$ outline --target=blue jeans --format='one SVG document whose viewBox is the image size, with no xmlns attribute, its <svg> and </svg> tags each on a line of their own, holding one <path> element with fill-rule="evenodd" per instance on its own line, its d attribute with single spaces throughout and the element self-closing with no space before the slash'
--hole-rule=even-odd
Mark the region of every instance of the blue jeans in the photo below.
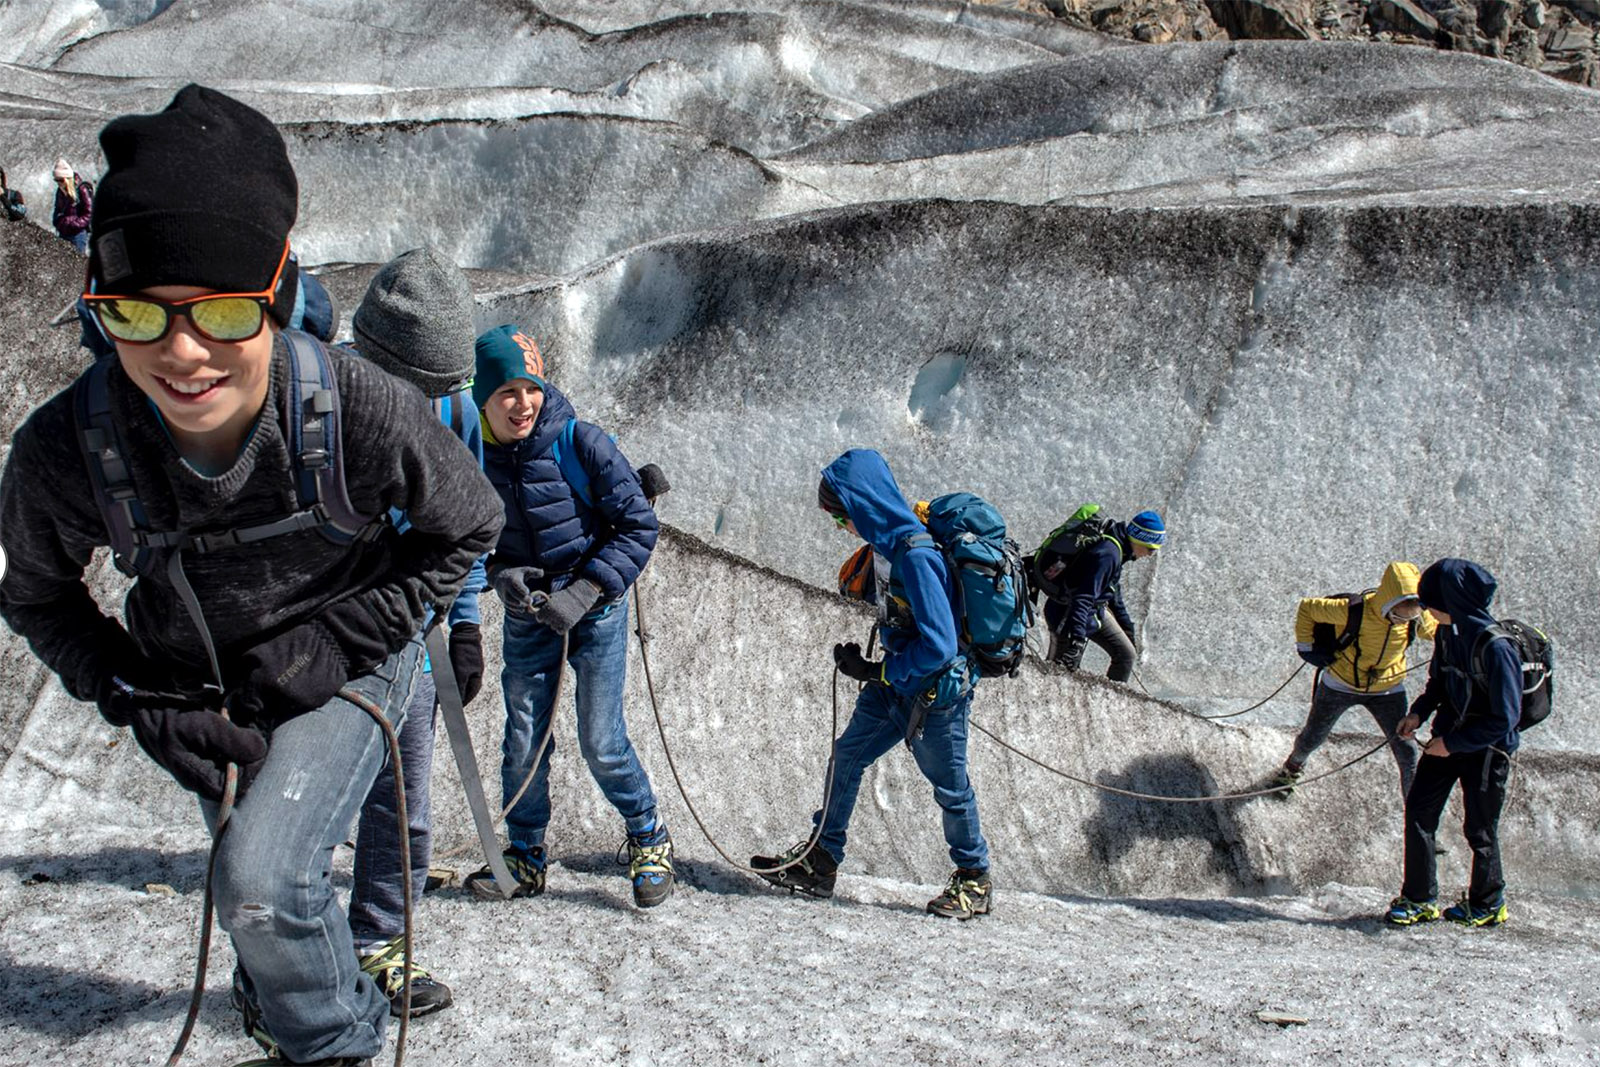
<svg viewBox="0 0 1600 1067">
<path fill-rule="evenodd" d="M 656 800 L 650 783 L 627 734 L 623 708 L 627 644 L 627 598 L 622 599 L 600 617 L 588 616 L 571 629 L 568 656 L 576 696 L 577 732 L 580 751 L 604 796 L 624 818 L 628 834 L 640 834 L 655 825 Z M 504 618 L 502 684 L 507 713 L 502 762 L 502 804 L 511 798 L 524 780 L 552 715 L 563 638 L 524 614 L 507 611 Z M 511 845 L 524 849 L 542 846 L 550 818 L 549 769 L 556 742 L 553 735 L 532 782 L 506 820 Z"/>
<path fill-rule="evenodd" d="M 920 770 L 933 786 L 935 801 L 943 811 L 943 828 L 951 859 L 957 867 L 986 870 L 989 865 L 987 845 L 981 833 L 976 797 L 967 772 L 968 719 L 972 693 L 971 689 L 950 708 L 927 711 L 921 737 L 912 741 L 911 750 Z M 848 823 L 854 808 L 862 776 L 877 759 L 903 741 L 918 697 L 902 697 L 885 685 L 868 684 L 859 694 L 850 721 L 834 745 L 834 780 L 827 808 L 813 814 L 813 825 L 822 824 L 819 842 L 838 862 L 844 859 Z"/>
<path fill-rule="evenodd" d="M 367 952 L 403 933 L 404 921 L 399 824 L 395 808 L 393 764 L 386 761 L 361 808 L 357 832 L 349 913 L 351 929 L 358 951 Z M 418 672 L 415 691 L 398 734 L 407 813 L 407 825 L 412 873 L 412 905 L 421 901 L 431 858 L 431 773 L 435 748 L 437 705 L 432 672 Z"/>
<path fill-rule="evenodd" d="M 251 788 L 232 813 L 216 857 L 213 886 L 219 924 L 232 935 L 246 993 L 259 1008 L 264 1025 L 292 1062 L 307 1062 L 336 1057 L 372 1057 L 382 1048 L 390 1007 L 383 993 L 358 969 L 349 926 L 330 881 L 333 851 L 342 843 L 389 751 L 384 736 L 366 711 L 338 696 L 323 706 L 290 719 L 274 731 L 268 756 Z M 392 723 L 400 723 L 411 700 L 423 650 L 415 639 L 371 673 L 347 685 L 380 707 Z M 201 803 L 208 824 L 214 825 L 216 805 Z"/>
</svg>

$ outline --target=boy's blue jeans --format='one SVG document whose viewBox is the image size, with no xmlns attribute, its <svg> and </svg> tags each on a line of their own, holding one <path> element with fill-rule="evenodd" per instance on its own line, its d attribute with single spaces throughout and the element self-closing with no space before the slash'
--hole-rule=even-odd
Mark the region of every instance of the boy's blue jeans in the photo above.
<svg viewBox="0 0 1600 1067">
<path fill-rule="evenodd" d="M 943 812 L 943 827 L 951 858 L 956 867 L 985 870 L 989 867 L 987 843 L 981 834 L 976 796 L 967 773 L 968 718 L 973 689 L 948 709 L 930 709 L 924 718 L 922 737 L 912 740 L 912 753 L 920 770 L 934 787 L 934 798 Z M 864 771 L 889 750 L 903 742 L 917 696 L 903 697 L 881 684 L 867 684 L 858 696 L 852 717 L 834 747 L 834 779 L 827 809 L 813 814 L 813 825 L 822 824 L 819 842 L 838 862 L 844 859 L 848 825 Z"/>
<path fill-rule="evenodd" d="M 576 699 L 578 747 L 603 795 L 623 817 L 630 835 L 650 830 L 655 821 L 656 800 L 647 776 L 627 734 L 624 712 L 628 609 L 625 597 L 600 617 L 588 616 L 571 629 L 568 656 Z M 502 684 L 507 712 L 502 765 L 502 803 L 511 799 L 525 778 L 552 715 L 563 638 L 528 615 L 507 611 L 504 618 Z M 553 734 L 533 781 L 506 819 L 510 843 L 521 850 L 543 845 L 550 817 L 549 770 L 555 742 Z"/>
<path fill-rule="evenodd" d="M 344 839 L 389 751 L 383 733 L 365 710 L 337 695 L 322 707 L 297 716 L 274 730 L 267 759 L 246 795 L 233 811 L 218 849 L 212 883 L 219 922 L 232 936 L 247 992 L 259 1009 L 266 1028 L 292 1062 L 376 1055 L 383 1045 L 390 1004 L 380 990 L 358 968 L 349 926 L 330 881 L 333 851 Z M 399 724 L 412 697 L 422 655 L 421 643 L 413 640 L 369 674 L 346 686 L 376 704 L 393 724 Z M 216 805 L 201 802 L 208 825 L 215 825 Z"/>
</svg>

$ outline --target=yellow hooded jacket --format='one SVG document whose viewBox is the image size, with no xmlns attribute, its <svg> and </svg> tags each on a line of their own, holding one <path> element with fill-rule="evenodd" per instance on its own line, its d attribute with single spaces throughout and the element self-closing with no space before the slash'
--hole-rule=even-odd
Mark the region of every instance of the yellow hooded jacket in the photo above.
<svg viewBox="0 0 1600 1067">
<path fill-rule="evenodd" d="M 1399 600 L 1417 595 L 1419 569 L 1410 562 L 1393 562 L 1386 568 L 1377 590 L 1365 597 L 1357 639 L 1338 653 L 1333 665 L 1327 669 L 1346 685 L 1363 692 L 1382 692 L 1403 684 L 1406 670 L 1405 656 L 1409 624 L 1391 622 L 1385 613 Z M 1313 626 L 1317 623 L 1332 624 L 1340 633 L 1344 630 L 1349 614 L 1347 601 L 1342 598 L 1304 598 L 1299 603 L 1295 627 L 1297 642 L 1302 649 L 1311 647 Z M 1432 641 L 1437 627 L 1432 617 L 1424 611 L 1417 623 L 1417 639 Z"/>
</svg>

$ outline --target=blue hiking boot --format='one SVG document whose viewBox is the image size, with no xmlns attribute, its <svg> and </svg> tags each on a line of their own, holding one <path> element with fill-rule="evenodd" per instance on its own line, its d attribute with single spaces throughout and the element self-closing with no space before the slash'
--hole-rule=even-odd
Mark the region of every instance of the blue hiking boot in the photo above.
<svg viewBox="0 0 1600 1067">
<path fill-rule="evenodd" d="M 518 882 L 511 898 L 536 896 L 545 892 L 546 872 L 546 861 L 543 846 L 534 846 L 530 850 L 513 847 L 503 851 L 503 859 L 510 874 Z M 463 885 L 475 895 L 484 899 L 495 900 L 504 899 L 490 867 L 486 865 L 465 878 Z"/>
<path fill-rule="evenodd" d="M 629 856 L 629 870 L 635 904 L 642 909 L 656 906 L 664 902 L 671 896 L 674 884 L 673 851 L 669 832 L 666 827 L 658 822 L 652 829 L 637 835 L 629 835 L 626 844 Z"/>
<path fill-rule="evenodd" d="M 1507 921 L 1508 915 L 1506 906 L 1503 902 L 1493 907 L 1480 907 L 1472 904 L 1465 897 L 1442 912 L 1444 918 L 1456 924 L 1471 928 L 1497 926 Z"/>
<path fill-rule="evenodd" d="M 1422 902 L 1412 901 L 1402 896 L 1394 899 L 1384 915 L 1384 922 L 1396 926 L 1407 926 L 1439 920 L 1441 913 L 1436 902 L 1431 900 Z"/>
</svg>

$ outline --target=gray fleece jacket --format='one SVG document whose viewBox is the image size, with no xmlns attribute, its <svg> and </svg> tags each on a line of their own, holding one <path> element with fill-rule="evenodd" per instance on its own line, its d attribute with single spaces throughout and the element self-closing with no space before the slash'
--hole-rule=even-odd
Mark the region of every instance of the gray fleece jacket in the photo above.
<svg viewBox="0 0 1600 1067">
<path fill-rule="evenodd" d="M 185 554 L 185 571 L 204 609 L 229 688 L 242 682 L 237 657 L 261 642 L 310 618 L 338 617 L 329 628 L 357 677 L 420 631 L 426 607 L 451 601 L 476 558 L 494 546 L 504 518 L 501 501 L 467 449 L 434 415 L 420 392 L 361 359 L 335 349 L 331 355 L 340 393 L 343 461 L 351 503 L 361 515 L 403 510 L 411 525 L 403 535 L 390 531 L 373 543 L 336 545 L 314 529 L 202 555 Z M 72 387 L 35 410 L 16 433 L 0 484 L 0 534 L 10 563 L 0 587 L 0 614 L 78 699 L 93 700 L 107 676 L 153 666 L 179 690 L 195 691 L 212 675 L 197 629 L 164 572 L 138 578 L 124 605 L 126 628 L 103 614 L 82 579 L 94 548 L 110 544 L 78 440 Z M 203 476 L 181 458 L 148 398 L 115 366 L 109 378 L 111 409 L 129 454 L 130 472 L 153 529 L 206 533 L 282 518 L 296 507 L 280 399 L 289 370 L 282 339 L 275 344 L 266 407 L 233 468 L 217 477 Z"/>
</svg>

